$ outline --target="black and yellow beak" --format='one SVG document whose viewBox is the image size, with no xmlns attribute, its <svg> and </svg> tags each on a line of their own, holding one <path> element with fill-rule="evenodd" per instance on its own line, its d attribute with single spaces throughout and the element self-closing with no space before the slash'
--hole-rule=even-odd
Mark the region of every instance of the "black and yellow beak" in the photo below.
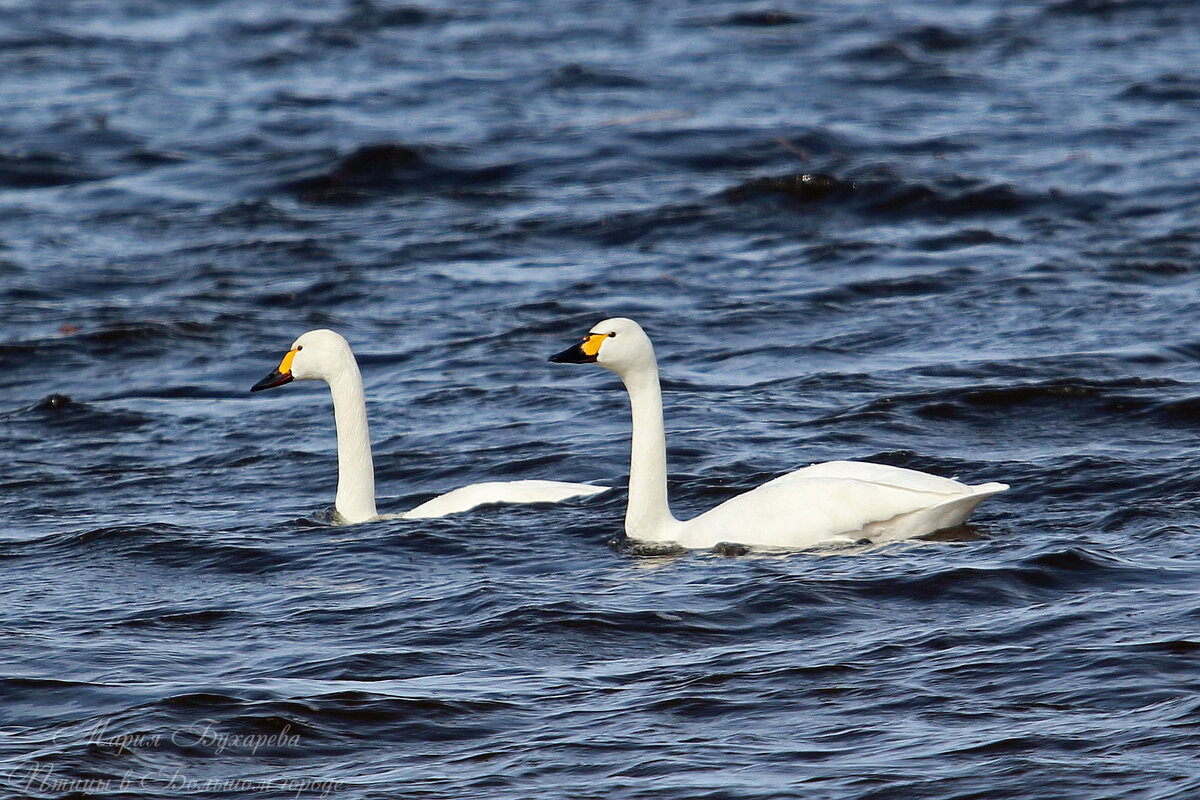
<svg viewBox="0 0 1200 800">
<path fill-rule="evenodd" d="M 582 342 L 550 357 L 548 361 L 556 363 L 594 363 L 597 359 L 600 347 L 607 335 L 602 333 L 589 333 Z"/>
<path fill-rule="evenodd" d="M 292 349 L 284 356 L 278 368 L 251 387 L 250 391 L 255 392 L 284 385 L 294 380 L 291 371 L 291 364 L 298 350 Z"/>
</svg>

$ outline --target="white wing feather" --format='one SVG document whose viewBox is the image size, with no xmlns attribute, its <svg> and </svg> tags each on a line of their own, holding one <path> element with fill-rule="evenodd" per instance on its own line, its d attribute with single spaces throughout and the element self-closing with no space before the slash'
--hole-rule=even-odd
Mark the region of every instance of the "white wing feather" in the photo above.
<svg viewBox="0 0 1200 800">
<path fill-rule="evenodd" d="M 409 519 L 437 518 L 470 510 L 482 505 L 495 504 L 557 503 L 572 498 L 590 496 L 604 491 L 609 487 L 543 480 L 521 480 L 508 482 L 486 482 L 465 486 L 431 499 L 398 516 Z"/>
</svg>

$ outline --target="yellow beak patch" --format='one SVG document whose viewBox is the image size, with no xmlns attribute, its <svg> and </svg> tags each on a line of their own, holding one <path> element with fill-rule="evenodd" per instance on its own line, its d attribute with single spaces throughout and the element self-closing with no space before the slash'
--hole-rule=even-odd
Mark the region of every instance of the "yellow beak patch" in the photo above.
<svg viewBox="0 0 1200 800">
<path fill-rule="evenodd" d="M 286 353 L 281 362 L 278 368 L 278 372 L 284 375 L 290 375 L 292 363 L 298 350 L 294 349 Z"/>
<path fill-rule="evenodd" d="M 580 346 L 582 351 L 589 357 L 595 357 L 598 353 L 603 341 L 607 338 L 606 334 L 598 333 L 600 334 L 593 333 L 588 335 Z"/>
</svg>

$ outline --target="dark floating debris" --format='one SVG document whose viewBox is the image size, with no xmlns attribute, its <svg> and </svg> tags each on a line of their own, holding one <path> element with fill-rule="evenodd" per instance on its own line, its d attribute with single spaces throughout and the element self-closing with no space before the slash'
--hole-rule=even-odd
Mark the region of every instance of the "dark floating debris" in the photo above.
<svg viewBox="0 0 1200 800">
<path fill-rule="evenodd" d="M 72 399 L 68 396 L 61 394 L 54 393 L 47 396 L 40 401 L 35 407 L 39 411 L 51 411 L 60 409 L 72 404 Z"/>
<path fill-rule="evenodd" d="M 725 197 L 732 202 L 742 202 L 766 194 L 783 195 L 795 201 L 804 203 L 821 201 L 836 195 L 849 197 L 855 187 L 854 182 L 845 182 L 828 173 L 798 173 L 777 177 L 756 178 L 738 185 L 726 191 Z"/>
<path fill-rule="evenodd" d="M 56 434 L 64 436 L 76 433 L 83 435 L 94 435 L 99 431 L 110 433 L 141 428 L 150 422 L 151 418 L 139 412 L 115 407 L 96 406 L 85 402 L 76 401 L 65 395 L 53 393 L 23 411 L 22 415 L 31 421 L 52 426 Z M 170 396 L 168 392 L 162 396 Z"/>
</svg>

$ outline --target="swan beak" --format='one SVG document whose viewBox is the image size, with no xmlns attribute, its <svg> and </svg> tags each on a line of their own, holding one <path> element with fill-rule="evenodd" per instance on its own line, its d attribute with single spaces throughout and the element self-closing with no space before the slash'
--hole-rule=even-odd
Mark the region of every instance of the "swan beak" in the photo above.
<svg viewBox="0 0 1200 800">
<path fill-rule="evenodd" d="M 548 361 L 556 363 L 592 363 L 596 362 L 600 347 L 606 337 L 606 334 L 589 334 L 582 342 L 550 357 Z"/>
<path fill-rule="evenodd" d="M 291 365 L 297 351 L 292 349 L 285 355 L 278 368 L 251 387 L 250 391 L 255 392 L 284 385 L 293 381 L 294 379 L 291 373 Z"/>
</svg>

